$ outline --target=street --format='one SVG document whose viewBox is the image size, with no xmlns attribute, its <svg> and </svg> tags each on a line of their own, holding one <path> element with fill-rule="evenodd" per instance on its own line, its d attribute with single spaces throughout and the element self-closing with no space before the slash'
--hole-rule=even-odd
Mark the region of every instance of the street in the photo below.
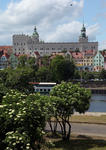
<svg viewBox="0 0 106 150">
<path fill-rule="evenodd" d="M 106 137 L 106 125 L 102 125 L 92 124 L 78 123 L 74 123 L 70 124 L 72 125 L 72 132 L 70 133 L 75 134 L 84 135 L 97 136 Z M 49 132 L 50 128 L 48 124 L 47 122 L 46 129 L 47 130 L 48 130 Z M 60 126 L 57 126 L 57 131 L 60 131 Z"/>
</svg>

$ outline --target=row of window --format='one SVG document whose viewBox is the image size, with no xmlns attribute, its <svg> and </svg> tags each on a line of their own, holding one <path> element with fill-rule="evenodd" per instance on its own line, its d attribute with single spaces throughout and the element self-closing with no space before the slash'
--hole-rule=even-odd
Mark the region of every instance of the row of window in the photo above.
<svg viewBox="0 0 106 150">
<path fill-rule="evenodd" d="M 50 92 L 51 89 L 36 89 L 36 92 Z"/>
<path fill-rule="evenodd" d="M 14 45 L 25 45 L 25 43 L 14 43 Z"/>
</svg>

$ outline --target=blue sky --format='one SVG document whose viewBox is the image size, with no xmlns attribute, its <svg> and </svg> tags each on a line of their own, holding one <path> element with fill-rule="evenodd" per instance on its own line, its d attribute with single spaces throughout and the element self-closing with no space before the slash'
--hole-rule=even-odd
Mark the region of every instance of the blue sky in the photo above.
<svg viewBox="0 0 106 150">
<path fill-rule="evenodd" d="M 83 19 L 84 17 L 84 22 L 87 30 L 87 34 L 90 41 L 98 41 L 99 43 L 99 49 L 103 49 L 106 48 L 106 0 L 43 0 L 0 0 L 0 14 L 1 12 L 0 19 L 0 45 L 11 45 L 12 43 L 12 35 L 15 34 L 19 34 L 23 33 L 31 35 L 33 31 L 34 26 L 36 25 L 41 39 L 47 42 L 66 42 L 77 41 L 80 34 L 81 26 L 82 28 Z M 72 6 L 69 5 L 72 4 Z"/>
</svg>

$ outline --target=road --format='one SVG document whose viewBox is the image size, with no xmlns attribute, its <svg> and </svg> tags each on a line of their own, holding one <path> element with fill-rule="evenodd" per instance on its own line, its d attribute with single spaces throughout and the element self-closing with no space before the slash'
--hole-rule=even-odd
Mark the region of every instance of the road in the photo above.
<svg viewBox="0 0 106 150">
<path fill-rule="evenodd" d="M 72 134 L 86 135 L 93 136 L 97 136 L 106 137 L 106 125 L 102 125 L 92 124 L 78 123 L 73 123 L 71 124 L 72 126 Z M 46 126 L 46 130 L 50 130 L 50 128 L 48 124 Z M 60 127 L 58 125 L 57 130 L 58 131 L 60 131 Z"/>
</svg>

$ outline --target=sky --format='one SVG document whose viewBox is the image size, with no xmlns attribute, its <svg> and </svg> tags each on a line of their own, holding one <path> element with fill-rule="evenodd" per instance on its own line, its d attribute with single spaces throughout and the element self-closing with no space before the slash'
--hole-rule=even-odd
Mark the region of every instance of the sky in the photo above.
<svg viewBox="0 0 106 150">
<path fill-rule="evenodd" d="M 77 42 L 80 34 L 83 22 L 86 28 L 89 41 L 98 41 L 99 43 L 99 50 L 106 49 L 106 0 L 0 0 L 0 45 L 12 45 L 12 36 L 15 34 L 22 34 L 32 35 L 34 27 L 36 26 L 40 37 L 40 40 L 42 40 L 46 42 Z"/>
</svg>

